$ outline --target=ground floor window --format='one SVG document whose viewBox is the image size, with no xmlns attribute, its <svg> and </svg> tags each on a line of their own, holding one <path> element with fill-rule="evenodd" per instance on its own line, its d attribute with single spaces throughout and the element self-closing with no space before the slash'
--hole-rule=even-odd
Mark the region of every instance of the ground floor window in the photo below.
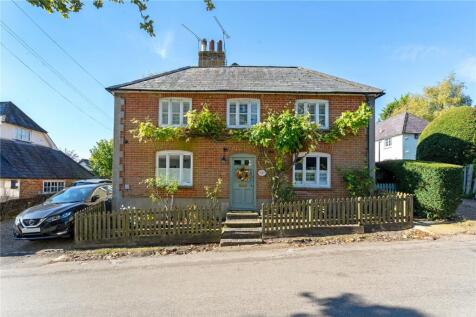
<svg viewBox="0 0 476 317">
<path fill-rule="evenodd" d="M 192 186 L 192 153 L 184 151 L 162 151 L 157 153 L 157 165 L 156 176 L 167 180 L 168 181 L 177 181 L 179 185 L 186 186 Z"/>
<path fill-rule="evenodd" d="M 323 153 L 310 153 L 303 157 L 299 162 L 294 165 L 293 172 L 293 183 L 295 187 L 324 188 L 330 188 L 330 155 Z"/>
<path fill-rule="evenodd" d="M 50 193 L 55 193 L 64 189 L 65 185 L 65 181 L 57 180 L 47 180 L 43 181 L 43 193 L 47 194 Z"/>
</svg>

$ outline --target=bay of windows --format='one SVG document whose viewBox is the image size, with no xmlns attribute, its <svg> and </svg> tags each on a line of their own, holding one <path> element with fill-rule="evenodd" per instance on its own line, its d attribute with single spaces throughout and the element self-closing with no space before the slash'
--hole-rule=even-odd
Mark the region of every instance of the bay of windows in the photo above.
<svg viewBox="0 0 476 317">
<path fill-rule="evenodd" d="M 324 100 L 296 100 L 296 113 L 299 115 L 304 115 L 309 114 L 310 121 L 319 125 L 319 128 L 324 129 L 329 129 L 329 106 L 328 101 Z"/>
<path fill-rule="evenodd" d="M 157 167 L 156 176 L 169 181 L 176 181 L 179 185 L 186 186 L 192 186 L 192 153 L 183 151 L 162 151 L 157 153 Z"/>
<path fill-rule="evenodd" d="M 166 98 L 160 100 L 159 121 L 161 126 L 187 126 L 187 117 L 184 115 L 191 110 L 191 106 L 192 102 L 191 99 L 181 98 Z"/>
<path fill-rule="evenodd" d="M 293 183 L 295 187 L 324 188 L 330 188 L 330 155 L 323 153 L 310 153 L 303 157 L 300 161 L 294 165 L 293 172 Z"/>
</svg>

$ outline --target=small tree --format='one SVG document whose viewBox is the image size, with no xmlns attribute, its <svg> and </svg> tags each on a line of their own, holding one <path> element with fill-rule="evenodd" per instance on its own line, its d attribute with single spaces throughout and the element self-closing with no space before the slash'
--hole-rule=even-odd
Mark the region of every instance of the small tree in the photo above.
<svg viewBox="0 0 476 317">
<path fill-rule="evenodd" d="M 94 147 L 90 151 L 91 156 L 90 159 L 90 165 L 92 170 L 95 175 L 106 178 L 111 178 L 112 176 L 113 149 L 113 142 L 114 141 L 110 140 L 103 139 L 98 141 Z"/>
<path fill-rule="evenodd" d="M 159 177 L 154 178 L 147 178 L 142 182 L 146 187 L 149 193 L 149 198 L 155 203 L 166 210 L 171 210 L 174 205 L 174 196 L 178 189 L 178 181 L 168 181 Z"/>
<path fill-rule="evenodd" d="M 214 186 L 212 187 L 206 185 L 204 188 L 206 195 L 206 196 L 210 201 L 212 207 L 216 206 L 219 204 L 218 197 L 222 190 L 222 185 L 223 183 L 222 178 L 218 178 Z"/>
<path fill-rule="evenodd" d="M 351 196 L 356 197 L 361 197 L 370 195 L 373 191 L 375 184 L 373 179 L 370 175 L 368 168 L 356 168 L 352 169 L 347 169 L 339 170 L 343 177 L 347 189 Z"/>
</svg>

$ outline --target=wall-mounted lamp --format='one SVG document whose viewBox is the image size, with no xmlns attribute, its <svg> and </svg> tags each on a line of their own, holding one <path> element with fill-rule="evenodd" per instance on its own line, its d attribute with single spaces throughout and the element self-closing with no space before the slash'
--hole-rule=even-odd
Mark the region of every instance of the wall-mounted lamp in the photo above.
<svg viewBox="0 0 476 317">
<path fill-rule="evenodd" d="M 224 164 L 227 160 L 226 155 L 227 150 L 228 152 L 228 148 L 224 147 L 223 150 L 223 155 L 221 159 L 221 160 Z"/>
</svg>

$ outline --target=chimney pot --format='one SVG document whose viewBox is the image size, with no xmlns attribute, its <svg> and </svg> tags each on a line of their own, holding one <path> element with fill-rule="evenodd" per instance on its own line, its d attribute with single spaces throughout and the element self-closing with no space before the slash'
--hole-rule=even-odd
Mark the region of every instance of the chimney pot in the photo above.
<svg viewBox="0 0 476 317">
<path fill-rule="evenodd" d="M 223 45 L 222 40 L 219 40 L 217 43 L 217 52 L 222 52 L 223 50 Z"/>
<path fill-rule="evenodd" d="M 215 50 L 215 44 L 214 40 L 210 40 L 209 45 L 209 50 L 210 52 L 214 52 Z"/>
<path fill-rule="evenodd" d="M 202 51 L 202 52 L 207 50 L 207 40 L 205 39 L 203 39 L 201 40 L 200 51 Z"/>
</svg>

